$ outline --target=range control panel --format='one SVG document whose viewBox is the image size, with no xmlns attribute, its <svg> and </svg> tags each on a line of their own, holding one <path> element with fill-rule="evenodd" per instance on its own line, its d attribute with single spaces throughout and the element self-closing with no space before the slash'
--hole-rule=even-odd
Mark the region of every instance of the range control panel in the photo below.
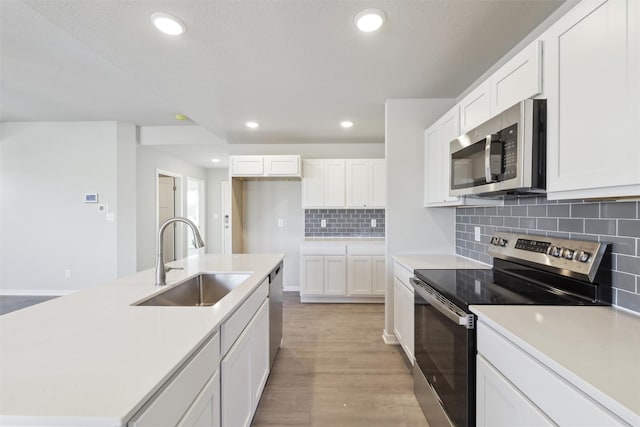
<svg viewBox="0 0 640 427">
<path fill-rule="evenodd" d="M 592 282 L 607 247 L 607 243 L 564 239 L 541 236 L 525 235 L 502 232 L 498 232 L 490 240 L 489 254 L 494 257 L 516 261 L 523 260 L 559 270 L 567 271 L 561 274 L 572 276 L 584 276 Z"/>
</svg>

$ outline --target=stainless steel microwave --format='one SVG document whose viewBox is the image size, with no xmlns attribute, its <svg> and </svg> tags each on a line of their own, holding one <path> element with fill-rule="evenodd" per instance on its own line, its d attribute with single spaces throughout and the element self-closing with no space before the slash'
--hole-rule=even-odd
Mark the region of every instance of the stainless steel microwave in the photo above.
<svg viewBox="0 0 640 427">
<path fill-rule="evenodd" d="M 545 193 L 546 183 L 546 100 L 524 100 L 454 140 L 450 144 L 450 195 L 498 196 L 512 194 L 532 194 Z"/>
</svg>

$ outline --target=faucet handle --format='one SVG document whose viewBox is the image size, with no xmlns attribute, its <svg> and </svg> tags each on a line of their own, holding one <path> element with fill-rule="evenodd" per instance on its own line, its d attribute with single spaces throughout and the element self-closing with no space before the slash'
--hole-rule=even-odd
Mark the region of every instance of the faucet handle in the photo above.
<svg viewBox="0 0 640 427">
<path fill-rule="evenodd" d="M 168 272 L 172 270 L 184 270 L 184 268 L 182 267 L 171 267 L 165 266 L 165 272 Z"/>
</svg>

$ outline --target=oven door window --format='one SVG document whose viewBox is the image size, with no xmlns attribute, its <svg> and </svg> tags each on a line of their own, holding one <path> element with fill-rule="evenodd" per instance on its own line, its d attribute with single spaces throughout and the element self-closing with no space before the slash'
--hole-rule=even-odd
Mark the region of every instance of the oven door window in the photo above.
<svg viewBox="0 0 640 427">
<path fill-rule="evenodd" d="M 475 349 L 473 330 L 469 330 L 451 321 L 435 309 L 416 292 L 415 297 L 415 352 L 416 362 L 427 380 L 435 390 L 442 401 L 442 405 L 450 418 L 457 426 L 468 426 L 471 412 L 475 407 L 475 390 L 470 386 L 475 380 L 475 367 L 474 363 Z"/>
</svg>

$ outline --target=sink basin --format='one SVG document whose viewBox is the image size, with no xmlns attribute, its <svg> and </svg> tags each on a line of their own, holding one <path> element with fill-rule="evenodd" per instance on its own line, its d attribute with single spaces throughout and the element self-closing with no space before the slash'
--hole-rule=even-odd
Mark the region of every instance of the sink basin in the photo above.
<svg viewBox="0 0 640 427">
<path fill-rule="evenodd" d="M 215 304 L 219 301 L 232 290 L 249 278 L 251 274 L 241 273 L 209 273 L 196 276 L 142 301 L 132 305 L 141 306 L 210 306 Z"/>
</svg>

